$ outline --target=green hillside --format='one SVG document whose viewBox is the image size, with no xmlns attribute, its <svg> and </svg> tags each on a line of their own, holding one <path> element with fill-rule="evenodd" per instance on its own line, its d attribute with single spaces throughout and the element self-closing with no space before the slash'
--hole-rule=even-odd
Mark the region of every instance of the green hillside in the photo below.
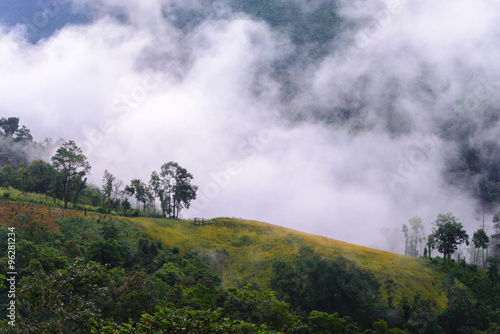
<svg viewBox="0 0 500 334">
<path fill-rule="evenodd" d="M 194 250 L 203 255 L 210 255 L 216 262 L 216 252 L 224 250 L 229 254 L 227 261 L 223 263 L 222 279 L 224 287 L 240 287 L 249 283 L 254 283 L 263 288 L 269 288 L 269 280 L 272 274 L 272 263 L 274 259 L 279 258 L 289 261 L 297 254 L 300 246 L 306 245 L 328 258 L 334 258 L 340 255 L 355 262 L 360 266 L 372 272 L 383 286 L 385 280 L 392 279 L 396 284 L 395 303 L 399 302 L 402 296 L 412 299 L 419 293 L 422 298 L 436 300 L 438 309 L 444 309 L 447 301 L 442 281 L 444 273 L 428 266 L 429 261 L 368 248 L 323 237 L 309 234 L 278 226 L 255 221 L 231 218 L 218 218 L 205 222 L 205 226 L 195 225 L 193 220 L 175 220 L 136 218 L 120 218 L 120 219 L 144 231 L 155 239 L 160 240 L 168 247 L 178 246 L 183 251 Z"/>
<path fill-rule="evenodd" d="M 402 333 L 403 328 L 407 333 L 433 332 L 438 333 L 456 333 L 459 328 L 497 329 L 498 318 L 496 296 L 500 291 L 498 266 L 494 263 L 486 271 L 476 266 L 435 259 L 409 257 L 364 247 L 261 222 L 232 218 L 215 218 L 198 225 L 192 220 L 119 216 L 50 206 L 40 198 L 27 196 L 10 190 L 11 196 L 1 196 L 0 205 L 0 247 L 8 248 L 7 237 L 16 239 L 16 257 L 13 265 L 17 273 L 17 327 L 2 332 L 1 327 L 9 323 L 5 313 L 0 321 L 0 333 L 43 333 L 68 332 L 76 327 L 83 333 L 150 333 L 168 329 L 172 333 L 184 333 L 187 325 L 192 333 L 334 333 L 332 325 L 343 333 Z M 3 279 L 0 288 L 0 303 L 5 311 L 10 302 L 7 293 L 11 283 Z M 7 256 L 0 256 L 0 275 L 6 276 L 12 263 Z"/>
</svg>

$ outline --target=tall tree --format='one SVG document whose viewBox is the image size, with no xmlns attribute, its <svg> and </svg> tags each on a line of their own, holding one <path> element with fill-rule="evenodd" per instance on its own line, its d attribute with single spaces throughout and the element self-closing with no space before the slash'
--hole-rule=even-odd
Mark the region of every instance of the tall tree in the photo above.
<svg viewBox="0 0 500 334">
<path fill-rule="evenodd" d="M 134 189 L 133 194 L 134 192 L 137 202 L 143 203 L 143 209 L 145 213 L 146 211 L 146 206 L 148 199 L 147 191 L 148 192 L 147 186 L 142 180 L 138 179 L 132 179 L 129 188 L 130 188 Z"/>
<path fill-rule="evenodd" d="M 103 193 L 103 208 L 106 203 L 106 198 L 107 200 L 108 213 L 110 212 L 111 208 L 110 209 L 111 203 L 111 198 L 113 190 L 114 183 L 116 179 L 113 175 L 106 170 L 104 172 L 102 189 Z"/>
<path fill-rule="evenodd" d="M 431 258 L 432 256 L 432 250 L 435 249 L 436 245 L 435 242 L 435 238 L 433 234 L 429 234 L 427 240 L 428 253 L 428 257 Z"/>
<path fill-rule="evenodd" d="M 165 216 L 166 215 L 167 207 L 167 195 L 168 187 L 164 182 L 164 181 L 156 171 L 153 171 L 151 177 L 149 184 L 152 192 L 159 200 L 163 215 Z"/>
<path fill-rule="evenodd" d="M 433 233 L 438 251 L 442 253 L 446 259 L 450 260 L 452 254 L 458 249 L 458 245 L 464 242 L 469 245 L 468 235 L 463 228 L 463 226 L 452 213 L 447 213 L 445 214 L 439 214 L 435 222 L 436 227 L 433 229 Z"/>
<path fill-rule="evenodd" d="M 500 242 L 499 244 L 500 236 L 500 211 L 496 213 L 495 214 L 492 220 L 494 229 L 496 233 L 492 235 L 492 238 L 496 239 L 498 241 L 496 241 L 494 250 L 495 254 L 496 257 L 500 257 L 499 253 L 500 249 Z"/>
<path fill-rule="evenodd" d="M 17 173 L 19 181 L 20 189 L 24 194 L 32 188 L 32 185 L 31 180 L 29 176 L 28 170 L 24 167 L 24 164 L 20 164 Z"/>
<path fill-rule="evenodd" d="M 119 197 L 123 197 L 124 196 L 124 192 L 120 189 L 123 187 L 123 181 L 117 178 L 115 178 L 115 182 L 113 184 L 113 195 L 115 207 L 115 211 L 118 212 L 120 201 Z"/>
<path fill-rule="evenodd" d="M 405 255 L 409 255 L 409 245 L 408 230 L 408 226 L 405 224 L 403 224 L 402 227 L 402 232 L 404 233 L 405 237 Z"/>
<path fill-rule="evenodd" d="M 15 137 L 14 141 L 24 143 L 33 141 L 33 136 L 32 136 L 30 131 L 27 127 L 23 125 L 21 128 L 16 131 Z"/>
<path fill-rule="evenodd" d="M 418 252 L 417 247 L 418 243 L 422 243 L 423 239 L 423 225 L 421 217 L 417 216 L 416 216 L 408 220 L 409 225 L 411 228 L 411 234 L 409 235 L 408 246 L 408 253 L 407 255 L 413 256 L 415 257 L 419 255 L 419 250 Z"/>
<path fill-rule="evenodd" d="M 61 173 L 63 188 L 64 208 L 67 208 L 68 198 L 68 190 L 72 183 L 80 183 L 89 172 L 91 168 L 90 164 L 89 164 L 85 155 L 83 155 L 82 149 L 77 146 L 74 141 L 71 140 L 66 142 L 58 149 L 56 153 L 51 159 L 54 168 Z"/>
<path fill-rule="evenodd" d="M 488 246 L 489 238 L 486 233 L 483 229 L 478 229 L 474 234 L 472 238 L 472 241 L 476 250 L 476 265 L 477 263 L 477 259 L 480 247 L 482 250 L 482 266 L 485 267 L 484 248 L 485 250 Z"/>
<path fill-rule="evenodd" d="M 172 218 L 178 218 L 182 208 L 189 208 L 192 200 L 196 199 L 196 193 L 198 186 L 190 184 L 193 177 L 186 169 L 182 167 L 176 162 L 171 161 L 161 166 L 159 177 L 159 182 L 164 200 L 162 209 Z M 152 174 L 152 179 L 157 175 Z"/>
</svg>

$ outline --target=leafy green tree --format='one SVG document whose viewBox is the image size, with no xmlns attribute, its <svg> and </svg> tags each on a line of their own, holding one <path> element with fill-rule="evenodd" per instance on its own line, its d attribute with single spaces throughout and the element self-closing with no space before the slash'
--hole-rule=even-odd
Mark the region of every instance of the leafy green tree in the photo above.
<svg viewBox="0 0 500 334">
<path fill-rule="evenodd" d="M 491 236 L 492 238 L 496 240 L 495 247 L 495 253 L 498 254 L 498 252 L 500 249 L 500 242 L 499 244 L 500 236 L 500 211 L 496 213 L 495 213 L 492 219 L 494 229 L 496 233 Z"/>
<path fill-rule="evenodd" d="M 484 248 L 485 250 L 488 246 L 489 238 L 486 233 L 483 229 L 479 229 L 473 234 L 472 241 L 476 250 L 475 264 L 476 263 L 477 265 L 478 250 L 481 248 L 483 250 L 482 255 L 483 261 L 482 266 L 485 267 Z"/>
<path fill-rule="evenodd" d="M 33 136 L 32 136 L 30 131 L 27 127 L 23 125 L 21 128 L 16 131 L 14 141 L 17 142 L 23 143 L 32 142 L 33 140 Z"/>
<path fill-rule="evenodd" d="M 68 141 L 61 146 L 51 160 L 54 168 L 60 172 L 62 177 L 64 205 L 64 208 L 67 208 L 68 198 L 69 198 L 68 193 L 69 186 L 82 180 L 86 174 L 90 171 L 91 167 L 81 149 L 76 145 L 74 141 Z"/>
<path fill-rule="evenodd" d="M 103 201 L 106 201 L 107 198 L 107 200 L 108 214 L 111 210 L 110 208 L 111 202 L 111 197 L 113 190 L 113 186 L 116 179 L 113 175 L 106 170 L 104 172 L 102 188 L 103 197 Z M 104 202 L 103 202 L 103 208 L 105 204 Z"/>
<path fill-rule="evenodd" d="M 141 261 L 146 264 L 150 264 L 153 260 L 156 255 L 158 255 L 158 250 L 157 245 L 153 242 L 144 238 L 140 238 L 138 241 L 138 248 L 139 252 L 138 255 Z"/>
<path fill-rule="evenodd" d="M 113 310 L 114 318 L 120 321 L 126 321 L 130 319 L 137 321 L 140 319 L 142 314 L 153 312 L 156 306 L 160 305 L 160 301 L 166 299 L 168 288 L 166 284 L 156 277 L 149 275 L 142 271 L 135 271 L 126 275 L 123 282 L 117 290 L 118 297 L 116 299 L 116 305 Z"/>
<path fill-rule="evenodd" d="M 315 310 L 330 313 L 338 313 L 342 316 L 349 315 L 362 326 L 367 326 L 371 324 L 380 306 L 380 284 L 371 273 L 360 268 L 353 262 L 340 256 L 334 260 L 325 259 L 308 247 L 302 246 L 298 255 L 291 264 L 278 259 L 273 265 L 273 276 L 271 280 L 271 288 L 278 293 L 278 297 L 289 303 L 295 308 L 299 307 L 308 312 Z"/>
<path fill-rule="evenodd" d="M 67 267 L 68 263 L 68 258 L 59 250 L 49 246 L 45 245 L 40 249 L 39 256 L 39 260 L 42 266 L 46 272 L 51 272 L 57 269 L 63 269 Z"/>
<path fill-rule="evenodd" d="M 171 211 L 169 207 L 170 203 L 168 193 L 170 186 L 162 177 L 161 179 L 160 175 L 155 171 L 153 171 L 151 177 L 149 185 L 152 191 L 159 200 L 163 215 L 165 216 L 167 211 L 169 212 Z"/>
<path fill-rule="evenodd" d="M 119 266 L 123 264 L 124 260 L 124 255 L 123 246 L 114 239 L 110 239 L 106 240 L 100 240 L 90 244 L 88 252 L 88 257 L 90 260 L 98 262 L 102 264 L 108 264 L 112 267 Z"/>
<path fill-rule="evenodd" d="M 405 224 L 403 224 L 402 227 L 402 232 L 404 233 L 405 237 L 405 255 L 409 255 L 409 245 L 408 226 Z"/>
<path fill-rule="evenodd" d="M 289 312 L 290 305 L 277 299 L 275 293 L 269 290 L 263 291 L 257 291 L 252 289 L 251 285 L 247 285 L 242 289 L 229 289 L 229 294 L 224 303 L 224 314 L 233 319 L 240 320 L 251 323 L 257 326 L 265 324 L 275 330 L 285 331 L 287 328 L 291 328 L 298 319 Z"/>
<path fill-rule="evenodd" d="M 40 159 L 36 159 L 29 164 L 27 168 L 31 183 L 35 192 L 47 195 L 50 183 L 53 178 L 53 174 L 54 170 L 50 164 Z"/>
<path fill-rule="evenodd" d="M 434 250 L 436 246 L 435 239 L 435 238 L 433 234 L 429 234 L 427 239 L 428 255 L 429 258 L 432 258 L 432 250 Z"/>
<path fill-rule="evenodd" d="M 472 298 L 464 287 L 454 286 L 450 291 L 448 295 L 448 303 L 446 311 L 440 316 L 439 321 L 447 333 L 462 333 L 465 327 L 474 327 L 476 323 L 476 317 L 477 313 L 474 300 Z"/>
<path fill-rule="evenodd" d="M 408 223 L 411 228 L 411 233 L 409 237 L 409 246 L 408 255 L 415 257 L 419 255 L 419 252 L 417 248 L 419 242 L 420 244 L 424 240 L 423 231 L 423 225 L 421 217 L 417 216 L 413 217 L 413 218 L 409 219 Z"/>
<path fill-rule="evenodd" d="M 172 218 L 178 218 L 182 208 L 189 208 L 192 200 L 196 199 L 197 186 L 190 184 L 193 177 L 186 169 L 182 167 L 176 162 L 171 161 L 163 165 L 162 165 L 160 174 L 153 172 L 151 179 L 152 188 L 158 198 L 159 197 L 162 207 L 162 212 Z"/>
<path fill-rule="evenodd" d="M 19 118 L 17 117 L 11 117 L 7 118 L 7 119 L 2 117 L 0 120 L 0 128 L 2 129 L 5 136 L 13 136 L 16 131 L 18 130 L 19 126 Z"/>
<path fill-rule="evenodd" d="M 76 209 L 78 201 L 79 198 L 87 187 L 87 178 L 83 177 L 82 173 L 79 176 L 75 178 L 73 182 L 70 183 L 68 187 L 68 191 L 70 195 L 70 199 L 73 204 L 73 205 Z"/>
<path fill-rule="evenodd" d="M 171 262 L 167 262 L 169 263 L 162 264 L 164 265 L 154 273 L 154 275 L 167 284 L 171 286 L 172 286 L 178 283 L 180 278 L 184 275 L 183 274 L 180 268 L 175 264 Z"/>
<path fill-rule="evenodd" d="M 147 186 L 142 180 L 138 179 L 133 179 L 130 184 L 129 189 L 133 189 L 133 192 L 135 195 L 137 202 L 143 203 L 143 209 L 145 213 L 146 211 L 146 204 L 148 200 L 147 191 L 148 193 L 148 188 Z"/>
<path fill-rule="evenodd" d="M 73 258 L 80 257 L 81 255 L 81 251 L 79 245 L 73 240 L 68 240 L 63 247 L 63 251 L 68 257 Z"/>
<path fill-rule="evenodd" d="M 16 323 L 16 332 L 21 333 L 64 333 L 70 323 L 84 332 L 89 332 L 91 319 L 100 316 L 99 301 L 106 293 L 103 267 L 94 263 L 85 264 L 77 261 L 65 270 L 56 270 L 47 274 L 42 271 L 38 271 L 21 279 L 19 283 L 19 301 L 18 308 L 21 316 Z"/>
<path fill-rule="evenodd" d="M 446 259 L 450 260 L 452 254 L 458 249 L 458 245 L 464 242 L 469 245 L 468 235 L 464 229 L 462 224 L 450 213 L 445 214 L 439 214 L 435 222 L 436 227 L 433 230 L 433 235 L 436 241 L 437 250 L 442 253 Z"/>
<path fill-rule="evenodd" d="M 8 164 L 7 164 L 2 167 L 2 168 L 0 172 L 1 181 L 1 185 L 4 187 L 12 187 L 17 189 L 19 186 L 19 178 L 12 165 Z"/>
<path fill-rule="evenodd" d="M 32 189 L 32 186 L 31 179 L 29 176 L 28 170 L 23 166 L 19 166 L 21 167 L 17 170 L 18 181 L 19 179 L 19 185 L 20 189 L 24 194 Z"/>
<path fill-rule="evenodd" d="M 131 209 L 131 204 L 128 199 L 129 198 L 124 198 L 121 203 L 123 211 L 123 215 L 126 216 L 128 211 Z"/>
</svg>

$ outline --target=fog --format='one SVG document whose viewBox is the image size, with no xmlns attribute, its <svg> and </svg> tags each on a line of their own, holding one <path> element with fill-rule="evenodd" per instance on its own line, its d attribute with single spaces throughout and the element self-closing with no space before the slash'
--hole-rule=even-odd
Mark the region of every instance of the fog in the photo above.
<svg viewBox="0 0 500 334">
<path fill-rule="evenodd" d="M 286 32 L 233 9 L 225 2 L 187 1 L 182 4 L 169 1 L 72 0 L 72 11 L 85 11 L 89 20 L 86 24 L 67 24 L 47 37 L 31 43 L 26 23 L 0 27 L 0 114 L 19 117 L 38 141 L 46 137 L 72 139 L 83 149 L 92 166 L 90 182 L 100 185 L 105 168 L 127 184 L 133 177 L 149 181 L 151 172 L 172 159 L 195 175 L 193 183 L 199 186 L 198 198 L 182 217 L 237 217 L 253 219 L 375 248 L 403 252 L 403 242 L 391 247 L 381 231 L 396 229 L 416 215 L 422 216 L 428 234 L 438 213 L 453 212 L 471 231 L 477 227 L 477 201 L 465 190 L 448 185 L 442 176 L 446 160 L 455 153 L 458 144 L 439 135 L 438 123 L 451 118 L 464 117 L 478 129 L 471 136 L 472 142 L 499 141 L 498 105 L 500 42 L 500 4 L 488 0 L 396 1 L 360 1 L 341 4 L 339 12 L 346 22 L 355 22 L 337 36 L 321 57 L 307 57 Z M 190 29 L 179 30 L 165 11 L 182 6 L 196 8 L 210 5 L 208 16 Z M 287 81 L 272 70 L 295 55 L 297 60 L 285 67 Z M 304 12 L 312 9 L 323 1 L 300 2 Z M 45 10 L 47 21 L 58 17 L 56 6 Z M 344 110 L 355 110 L 349 121 L 342 121 Z M 291 84 L 294 93 L 286 93 Z"/>
</svg>

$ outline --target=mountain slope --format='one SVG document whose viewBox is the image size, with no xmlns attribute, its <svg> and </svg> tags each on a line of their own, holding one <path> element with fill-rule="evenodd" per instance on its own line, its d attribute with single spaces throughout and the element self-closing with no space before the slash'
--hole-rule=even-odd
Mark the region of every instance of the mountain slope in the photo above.
<svg viewBox="0 0 500 334">
<path fill-rule="evenodd" d="M 168 247 L 180 247 L 181 251 L 195 251 L 201 255 L 209 256 L 223 278 L 223 287 L 239 287 L 250 282 L 256 283 L 260 288 L 269 288 L 273 259 L 291 260 L 302 245 L 306 245 L 328 258 L 342 256 L 357 263 L 360 267 L 370 270 L 380 282 L 384 294 L 385 280 L 391 279 L 396 283 L 395 302 L 399 302 L 404 295 L 411 301 L 418 294 L 424 299 L 436 300 L 438 309 L 445 309 L 446 297 L 441 280 L 443 273 L 430 267 L 427 261 L 368 248 L 256 221 L 230 218 L 218 218 L 208 221 L 203 225 L 195 225 L 192 220 L 174 220 L 135 218 L 121 218 L 119 219 L 142 230 L 156 239 L 160 240 Z"/>
</svg>

